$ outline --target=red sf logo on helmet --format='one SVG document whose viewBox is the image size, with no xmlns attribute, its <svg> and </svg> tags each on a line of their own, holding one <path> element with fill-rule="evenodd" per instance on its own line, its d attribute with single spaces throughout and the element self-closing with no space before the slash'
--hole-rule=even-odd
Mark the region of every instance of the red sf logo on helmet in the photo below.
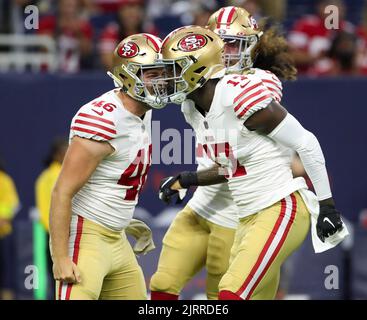
<svg viewBox="0 0 367 320">
<path fill-rule="evenodd" d="M 137 44 L 133 42 L 129 42 L 122 44 L 120 48 L 118 50 L 118 55 L 124 58 L 131 58 L 136 56 L 139 52 L 139 48 Z"/>
<path fill-rule="evenodd" d="M 257 22 L 253 16 L 250 16 L 249 19 L 250 25 L 252 28 L 252 29 L 256 30 L 258 29 L 258 25 Z"/>
<path fill-rule="evenodd" d="M 197 50 L 205 46 L 207 42 L 206 38 L 202 35 L 198 34 L 193 34 L 187 36 L 180 40 L 178 47 L 183 51 L 188 52 Z"/>
</svg>

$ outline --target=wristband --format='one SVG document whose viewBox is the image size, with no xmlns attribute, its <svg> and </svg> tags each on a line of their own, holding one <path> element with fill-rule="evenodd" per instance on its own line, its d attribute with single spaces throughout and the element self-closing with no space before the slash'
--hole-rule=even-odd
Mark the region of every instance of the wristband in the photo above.
<svg viewBox="0 0 367 320">
<path fill-rule="evenodd" d="M 179 178 L 178 180 L 182 188 L 188 189 L 191 186 L 198 186 L 198 179 L 197 172 L 189 171 L 185 171 L 179 174 Z"/>
</svg>

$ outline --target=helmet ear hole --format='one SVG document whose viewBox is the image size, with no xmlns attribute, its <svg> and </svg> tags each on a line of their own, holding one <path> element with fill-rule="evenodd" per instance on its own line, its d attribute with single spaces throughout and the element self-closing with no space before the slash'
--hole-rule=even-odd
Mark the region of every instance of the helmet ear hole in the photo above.
<svg viewBox="0 0 367 320">
<path fill-rule="evenodd" d="M 194 71 L 194 73 L 200 74 L 201 72 L 205 70 L 205 68 L 207 67 L 203 66 L 199 68 Z"/>
</svg>

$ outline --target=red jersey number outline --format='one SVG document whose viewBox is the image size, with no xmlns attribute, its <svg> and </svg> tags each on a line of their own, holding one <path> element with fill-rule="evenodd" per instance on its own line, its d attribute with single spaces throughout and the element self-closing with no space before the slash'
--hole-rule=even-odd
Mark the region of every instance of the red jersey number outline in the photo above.
<svg viewBox="0 0 367 320">
<path fill-rule="evenodd" d="M 95 107 L 99 108 L 103 108 L 105 111 L 110 112 L 111 112 L 117 108 L 116 105 L 115 105 L 111 103 L 106 103 L 103 101 L 93 101 L 91 104 Z M 102 111 L 98 111 L 94 109 L 91 110 L 93 111 L 100 116 L 103 116 L 104 112 Z"/>
<path fill-rule="evenodd" d="M 151 165 L 152 151 L 152 144 L 150 144 L 148 151 L 148 161 L 149 162 L 145 163 L 145 159 L 146 149 L 140 149 L 137 153 L 135 158 L 125 170 L 121 175 L 119 180 L 118 180 L 117 184 L 132 187 L 126 190 L 126 194 L 123 200 L 128 200 L 135 201 L 137 196 L 140 193 L 145 183 L 147 175 Z M 136 173 L 133 177 L 133 175 L 136 170 L 138 168 Z"/>
<path fill-rule="evenodd" d="M 246 76 L 240 75 L 235 75 L 237 76 L 233 76 L 232 79 L 228 80 L 227 83 L 233 85 L 235 88 L 238 84 L 243 83 L 240 85 L 241 89 L 245 88 L 249 81 L 250 81 Z M 248 81 L 244 83 L 245 80 L 247 80 Z M 239 81 L 234 81 L 234 80 L 238 80 Z"/>
<path fill-rule="evenodd" d="M 226 172 L 225 176 L 226 178 L 243 176 L 247 174 L 245 167 L 239 163 L 238 159 L 234 158 L 233 150 L 228 142 L 221 142 L 223 143 L 203 144 L 203 145 L 199 143 L 197 149 L 198 150 L 197 155 L 203 155 L 202 151 L 205 151 L 209 158 L 213 160 L 219 156 L 220 154 L 224 153 L 227 158 L 231 161 L 233 171 L 232 175 L 228 175 L 228 171 L 225 167 Z M 214 153 L 213 155 L 212 150 Z"/>
</svg>

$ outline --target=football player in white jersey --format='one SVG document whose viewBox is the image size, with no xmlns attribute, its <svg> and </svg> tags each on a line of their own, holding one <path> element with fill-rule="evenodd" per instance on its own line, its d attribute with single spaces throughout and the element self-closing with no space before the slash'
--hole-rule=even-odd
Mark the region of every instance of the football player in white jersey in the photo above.
<svg viewBox="0 0 367 320">
<path fill-rule="evenodd" d="M 151 299 L 177 299 L 184 285 L 199 271 L 205 266 L 207 270 L 207 278 L 206 291 L 208 299 L 217 299 L 219 281 L 228 267 L 230 249 L 233 243 L 234 233 L 238 223 L 237 209 L 226 183 L 198 187 L 187 205 L 176 217 L 165 235 L 157 270 L 150 281 Z M 211 15 L 207 27 L 219 35 L 225 42 L 224 56 L 227 73 L 250 73 L 260 78 L 263 83 L 271 92 L 275 100 L 280 102 L 282 97 L 282 84 L 277 75 L 284 80 L 293 80 L 296 74 L 296 70 L 287 51 L 288 46 L 284 38 L 278 36 L 274 30 L 268 30 L 265 34 L 259 29 L 256 22 L 245 9 L 231 6 L 220 9 Z M 181 109 L 186 120 L 196 132 L 200 132 L 200 115 L 196 108 L 191 108 L 191 101 L 187 100 L 182 105 Z M 198 164 L 198 170 L 211 167 L 214 163 L 208 158 L 203 150 L 204 141 L 200 141 L 201 133 L 196 135 L 196 160 Z M 197 241 L 194 247 L 190 241 L 194 236 L 200 237 L 201 241 Z M 253 65 L 251 52 L 256 52 L 257 64 Z M 266 54 L 269 49 L 272 55 Z M 264 68 L 272 69 L 274 73 L 270 71 Z"/>
<path fill-rule="evenodd" d="M 164 69 L 154 62 L 158 57 L 161 43 L 160 39 L 150 34 L 137 34 L 125 38 L 114 50 L 114 68 L 110 74 L 118 88 L 105 93 L 81 107 L 72 120 L 70 131 L 70 144 L 64 160 L 61 172 L 52 194 L 50 225 L 54 277 L 57 281 L 56 297 L 61 300 L 78 299 L 146 299 L 146 288 L 143 274 L 125 234 L 130 222 L 151 163 L 151 109 L 165 106 L 153 94 L 151 83 Z M 155 89 L 164 90 L 164 84 L 156 84 Z"/>
<path fill-rule="evenodd" d="M 211 31 L 200 27 L 189 27 L 175 30 L 165 40 L 162 47 L 163 62 L 172 69 L 169 77 L 161 80 L 172 82 L 173 91 L 160 98 L 179 104 L 187 100 L 191 108 L 196 108 L 198 112 L 198 124 L 201 128 L 202 140 L 206 142 L 203 148 L 208 155 L 216 164 L 212 168 L 191 172 L 183 172 L 176 176 L 164 180 L 160 189 L 161 198 L 167 200 L 177 193 L 177 189 L 193 186 L 203 186 L 227 182 L 233 198 L 238 208 L 239 224 L 232 249 L 229 268 L 219 283 L 219 299 L 273 299 L 278 286 L 280 267 L 287 257 L 301 245 L 309 231 L 310 223 L 310 210 L 316 197 L 319 202 L 320 212 L 316 227 L 321 241 L 344 228 L 339 212 L 335 210 L 322 151 L 316 137 L 301 126 L 299 122 L 278 103 L 270 91 L 259 78 L 253 74 L 241 75 L 226 75 L 222 63 L 224 44 L 220 37 Z M 291 157 L 289 147 L 298 153 L 315 188 L 316 196 L 310 196 L 303 178 L 294 179 L 290 167 Z"/>
</svg>

